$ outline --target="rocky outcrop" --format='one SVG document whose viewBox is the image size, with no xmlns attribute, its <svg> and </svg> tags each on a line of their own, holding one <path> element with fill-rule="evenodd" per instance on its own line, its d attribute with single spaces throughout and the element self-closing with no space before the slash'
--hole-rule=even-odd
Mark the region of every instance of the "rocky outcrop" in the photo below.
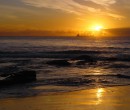
<svg viewBox="0 0 130 110">
<path fill-rule="evenodd" d="M 51 60 L 53 61 L 48 61 L 47 64 L 50 65 L 62 67 L 70 66 L 71 64 L 66 60 Z"/>
<path fill-rule="evenodd" d="M 5 77 L 3 76 L 5 75 L 0 76 L 3 77 L 3 80 L 0 80 L 0 86 L 5 86 L 17 84 L 28 83 L 29 82 L 36 81 L 36 72 L 34 71 L 21 71 L 17 73 L 13 73 Z"/>
<path fill-rule="evenodd" d="M 97 58 L 94 56 L 86 55 L 83 55 L 79 56 L 73 59 L 78 60 L 82 60 L 86 62 L 97 62 Z"/>
</svg>

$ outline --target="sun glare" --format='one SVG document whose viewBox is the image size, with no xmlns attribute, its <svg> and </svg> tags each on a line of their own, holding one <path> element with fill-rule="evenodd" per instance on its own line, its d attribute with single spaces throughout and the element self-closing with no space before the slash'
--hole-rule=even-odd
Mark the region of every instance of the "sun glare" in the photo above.
<svg viewBox="0 0 130 110">
<path fill-rule="evenodd" d="M 98 37 L 102 37 L 104 32 L 104 28 L 105 29 L 103 25 L 99 24 L 95 24 L 97 25 L 91 25 L 89 29 L 89 31 L 91 35 L 91 36 Z"/>
<path fill-rule="evenodd" d="M 92 29 L 94 31 L 101 31 L 103 28 L 103 26 L 99 25 L 95 25 L 97 26 L 93 26 Z"/>
</svg>

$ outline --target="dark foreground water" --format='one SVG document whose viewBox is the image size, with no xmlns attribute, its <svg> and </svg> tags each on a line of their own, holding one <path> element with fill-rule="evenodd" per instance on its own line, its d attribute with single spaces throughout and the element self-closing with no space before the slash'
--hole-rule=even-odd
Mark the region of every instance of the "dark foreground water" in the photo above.
<svg viewBox="0 0 130 110">
<path fill-rule="evenodd" d="M 19 97 L 36 95 L 50 93 L 61 92 L 65 92 L 77 90 L 82 89 L 88 89 L 92 88 L 112 86 L 123 85 L 130 85 L 130 38 L 101 38 L 86 39 L 88 38 L 67 37 L 61 38 L 63 37 L 0 37 L 0 74 L 7 74 L 24 70 L 33 70 L 37 72 L 37 81 L 31 83 L 11 86 L 5 87 L 0 87 L 0 98 L 13 97 Z"/>
</svg>

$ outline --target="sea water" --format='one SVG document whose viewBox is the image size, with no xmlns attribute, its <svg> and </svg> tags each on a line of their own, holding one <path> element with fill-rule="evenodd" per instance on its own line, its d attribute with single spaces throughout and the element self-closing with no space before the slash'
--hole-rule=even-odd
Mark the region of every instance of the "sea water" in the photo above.
<svg viewBox="0 0 130 110">
<path fill-rule="evenodd" d="M 130 85 L 130 38 L 126 37 L 122 38 L 121 37 L 117 38 L 102 38 L 68 37 L 56 37 L 50 36 L 52 37 L 0 37 L 0 74 L 9 74 L 14 72 L 16 73 L 23 70 L 33 70 L 37 72 L 37 81 L 30 83 L 18 85 L 18 84 L 12 86 L 4 87 L 0 88 L 0 98 L 17 97 L 29 96 L 36 95 L 52 93 L 73 91 L 83 89 L 88 89 L 100 87 L 116 86 L 123 85 Z M 56 61 L 60 61 L 63 60 L 69 63 L 71 65 L 50 64 L 47 62 Z M 89 60 L 88 62 L 87 56 Z M 0 77 L 1 79 L 2 81 L 2 77 Z"/>
</svg>

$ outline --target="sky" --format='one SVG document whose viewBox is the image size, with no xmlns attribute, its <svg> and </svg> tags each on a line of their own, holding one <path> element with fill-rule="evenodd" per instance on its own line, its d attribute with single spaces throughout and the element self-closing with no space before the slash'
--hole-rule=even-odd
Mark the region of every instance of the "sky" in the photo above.
<svg viewBox="0 0 130 110">
<path fill-rule="evenodd" d="M 30 32 L 43 31 L 86 31 L 90 28 L 95 25 L 99 25 L 104 26 L 102 27 L 106 29 L 117 28 L 129 28 L 130 26 L 130 0 L 0 0 L 0 32 L 10 31 L 12 32 L 27 31 L 25 32 L 32 31 Z"/>
</svg>

